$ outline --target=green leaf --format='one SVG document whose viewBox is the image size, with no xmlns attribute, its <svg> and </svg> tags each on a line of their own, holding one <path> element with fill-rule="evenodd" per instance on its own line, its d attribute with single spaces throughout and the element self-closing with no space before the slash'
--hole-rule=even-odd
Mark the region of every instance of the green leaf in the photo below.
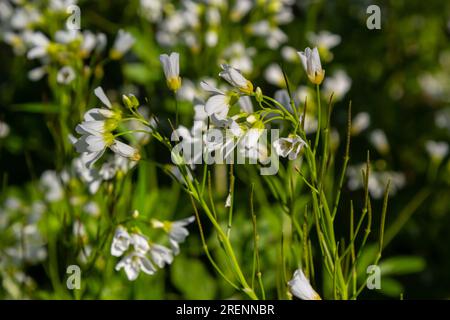
<svg viewBox="0 0 450 320">
<path fill-rule="evenodd" d="M 379 265 L 381 269 L 381 273 L 383 276 L 388 275 L 395 275 L 393 274 L 400 275 L 404 274 L 417 273 L 423 271 L 426 265 L 426 263 L 424 259 L 420 257 L 414 256 L 397 256 L 395 257 L 389 258 L 382 261 Z"/>
<path fill-rule="evenodd" d="M 173 283 L 178 290 L 182 292 L 184 299 L 212 299 L 216 297 L 217 285 L 214 278 L 209 273 L 200 261 L 193 259 L 189 259 L 179 256 L 174 259 L 174 262 L 171 268 L 171 276 Z"/>
<path fill-rule="evenodd" d="M 381 285 L 380 292 L 388 296 L 393 297 L 399 298 L 400 294 L 404 291 L 403 285 L 401 283 L 394 279 L 386 277 L 382 277 L 381 281 Z"/>
</svg>

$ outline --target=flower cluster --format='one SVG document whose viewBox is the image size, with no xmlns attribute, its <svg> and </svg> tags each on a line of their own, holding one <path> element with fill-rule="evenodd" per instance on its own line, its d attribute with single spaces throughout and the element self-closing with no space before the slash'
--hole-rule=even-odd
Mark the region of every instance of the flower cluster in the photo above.
<svg viewBox="0 0 450 320">
<path fill-rule="evenodd" d="M 186 226 L 195 220 L 193 216 L 182 220 L 173 222 L 167 221 L 162 222 L 155 219 L 152 220 L 152 227 L 156 229 L 162 228 L 168 235 L 171 249 L 159 244 L 150 241 L 147 237 L 137 230 L 133 230 L 130 234 L 124 226 L 118 226 L 115 232 L 111 246 L 111 255 L 118 257 L 122 257 L 115 267 L 117 271 L 124 269 L 128 279 L 131 281 L 136 280 L 141 271 L 150 275 L 154 274 L 157 270 L 155 266 L 161 268 L 172 263 L 175 255 L 179 254 L 180 251 L 179 244 L 184 242 L 189 233 Z"/>
</svg>

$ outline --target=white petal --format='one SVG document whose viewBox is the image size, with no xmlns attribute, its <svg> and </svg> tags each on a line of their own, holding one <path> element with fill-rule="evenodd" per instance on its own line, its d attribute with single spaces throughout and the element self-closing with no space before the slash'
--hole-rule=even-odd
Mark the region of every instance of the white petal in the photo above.
<svg viewBox="0 0 450 320">
<path fill-rule="evenodd" d="M 206 113 L 210 116 L 215 113 L 217 117 L 222 119 L 225 118 L 228 112 L 228 107 L 229 98 L 224 95 L 215 95 L 210 97 L 207 101 L 205 105 L 205 109 Z"/>
<path fill-rule="evenodd" d="M 216 88 L 204 81 L 201 81 L 200 85 L 202 88 L 204 90 L 212 94 L 224 95 L 226 94 L 222 91 Z"/>
<path fill-rule="evenodd" d="M 130 158 L 131 158 L 136 155 L 137 151 L 136 149 L 120 141 L 116 140 L 115 140 L 113 144 L 110 147 L 111 150 L 116 153 L 123 157 Z"/>
<path fill-rule="evenodd" d="M 107 97 L 102 88 L 101 87 L 97 87 L 94 91 L 95 95 L 101 100 L 103 104 L 107 106 L 107 107 L 111 109 L 112 107 L 112 105 L 110 101 Z"/>
</svg>

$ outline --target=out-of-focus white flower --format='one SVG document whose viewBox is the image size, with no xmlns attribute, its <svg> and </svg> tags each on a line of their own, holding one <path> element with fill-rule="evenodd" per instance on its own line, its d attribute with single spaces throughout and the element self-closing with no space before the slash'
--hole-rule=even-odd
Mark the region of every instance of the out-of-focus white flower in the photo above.
<svg viewBox="0 0 450 320">
<path fill-rule="evenodd" d="M 292 62 L 297 62 L 298 56 L 297 51 L 295 48 L 288 46 L 284 46 L 281 50 L 281 54 L 283 58 L 287 61 Z"/>
<path fill-rule="evenodd" d="M 228 64 L 233 66 L 244 74 L 249 74 L 253 69 L 253 63 L 252 58 L 256 52 L 255 48 L 252 47 L 246 48 L 242 42 L 235 42 L 225 49 L 223 53 L 223 58 L 230 63 Z"/>
<path fill-rule="evenodd" d="M 395 195 L 398 190 L 402 188 L 406 184 L 406 179 L 403 173 L 399 172 L 389 171 L 375 171 L 376 167 L 371 166 L 369 174 L 368 187 L 371 197 L 378 199 L 382 198 L 384 194 L 388 181 L 390 181 L 390 196 Z M 350 190 L 355 190 L 360 189 L 364 187 L 364 181 L 362 173 L 366 171 L 366 164 L 360 164 L 358 165 L 349 166 L 347 171 L 348 181 L 348 186 Z"/>
<path fill-rule="evenodd" d="M 252 0 L 239 0 L 241 1 L 236 1 L 235 4 L 231 10 L 230 15 L 230 17 L 231 21 L 235 22 L 239 21 L 251 10 L 254 5 Z"/>
<path fill-rule="evenodd" d="M 65 66 L 59 70 L 57 74 L 57 82 L 61 84 L 65 84 L 66 85 L 71 83 L 75 78 L 76 77 L 75 72 L 72 67 L 69 66 Z"/>
<path fill-rule="evenodd" d="M 351 78 L 347 74 L 344 70 L 338 70 L 334 75 L 325 79 L 324 84 L 324 95 L 328 100 L 332 93 L 333 97 L 338 100 L 344 97 L 346 93 L 350 90 L 352 82 Z"/>
<path fill-rule="evenodd" d="M 48 70 L 48 66 L 46 65 L 38 67 L 32 69 L 28 72 L 28 76 L 29 80 L 34 81 L 38 81 L 44 77 L 47 74 Z"/>
<path fill-rule="evenodd" d="M 173 255 L 172 251 L 168 248 L 164 246 L 157 244 L 151 244 L 150 247 L 150 253 L 151 259 L 159 268 L 163 268 L 166 264 L 171 264 L 173 261 Z"/>
<path fill-rule="evenodd" d="M 282 69 L 281 68 L 277 63 L 272 63 L 265 69 L 264 74 L 266 81 L 281 88 L 287 87 L 286 86 L 285 81 Z"/>
<path fill-rule="evenodd" d="M 248 27 L 248 31 L 252 34 L 260 37 L 264 37 L 269 48 L 272 49 L 277 49 L 281 44 L 285 43 L 288 39 L 287 35 L 279 28 L 277 26 L 271 25 L 268 21 L 264 20 L 252 24 Z"/>
<path fill-rule="evenodd" d="M 386 135 L 381 129 L 376 129 L 370 133 L 370 138 L 369 136 L 370 141 L 374 146 L 377 150 L 379 152 L 382 154 L 386 154 L 389 152 L 390 148 Z"/>
<path fill-rule="evenodd" d="M 156 272 L 156 269 L 147 257 L 143 254 L 139 252 L 131 252 L 131 253 L 122 258 L 116 266 L 114 270 L 119 271 L 123 268 L 127 276 L 128 280 L 132 281 L 136 280 L 141 270 L 142 271 L 147 274 L 152 275 Z"/>
<path fill-rule="evenodd" d="M 169 89 L 175 92 L 181 87 L 181 79 L 179 75 L 179 53 L 173 51 L 170 55 L 164 54 L 160 55 L 160 61 L 163 67 L 163 69 L 166 79 L 167 85 Z"/>
<path fill-rule="evenodd" d="M 303 66 L 306 72 L 308 77 L 311 82 L 317 85 L 321 84 L 324 78 L 325 72 L 322 68 L 319 53 L 316 46 L 312 51 L 308 46 L 304 52 L 298 52 Z"/>
<path fill-rule="evenodd" d="M 351 134 L 353 135 L 357 135 L 369 127 L 370 123 L 370 115 L 366 112 L 359 112 L 353 119 L 351 125 Z"/>
<path fill-rule="evenodd" d="M 317 292 L 313 289 L 309 281 L 306 277 L 301 269 L 297 269 L 294 273 L 293 279 L 288 282 L 289 287 L 292 294 L 298 298 L 304 300 L 321 300 L 321 298 Z"/>
<path fill-rule="evenodd" d="M 307 35 L 308 40 L 309 40 L 312 45 L 319 48 L 320 49 L 324 49 L 328 50 L 331 49 L 340 44 L 341 40 L 341 38 L 339 35 L 333 34 L 328 31 L 322 31 L 318 33 L 309 32 Z"/>
<path fill-rule="evenodd" d="M 163 1 L 157 0 L 140 0 L 141 11 L 140 9 L 140 11 L 144 16 L 147 19 L 151 22 L 155 22 L 160 20 L 162 16 L 163 10 Z"/>
<path fill-rule="evenodd" d="M 45 195 L 46 200 L 50 202 L 55 202 L 62 199 L 64 193 L 63 189 L 61 185 L 61 182 L 56 172 L 55 171 L 47 170 L 42 175 L 40 180 L 40 184 L 43 189 L 44 189 Z"/>
<path fill-rule="evenodd" d="M 436 161 L 437 162 L 439 162 L 446 157 L 449 151 L 449 146 L 447 142 L 441 141 L 439 142 L 437 141 L 430 140 L 426 142 L 425 146 L 426 150 L 432 159 Z"/>
<path fill-rule="evenodd" d="M 45 260 L 47 256 L 47 251 L 45 246 L 45 242 L 36 224 L 32 224 L 24 225 L 17 223 L 11 227 L 13 232 L 16 237 L 17 243 L 13 246 L 5 249 L 6 256 L 9 256 L 18 262 L 27 261 L 25 262 L 36 263 Z"/>
<path fill-rule="evenodd" d="M 33 59 L 42 58 L 46 57 L 49 53 L 54 48 L 49 39 L 41 32 L 35 32 L 28 37 L 28 41 L 30 44 L 31 48 L 28 52 L 27 54 L 27 58 L 31 60 Z"/>
<path fill-rule="evenodd" d="M 240 91 L 241 92 L 245 94 L 251 94 L 253 91 L 253 84 L 242 75 L 240 71 L 226 64 L 222 64 L 221 66 L 222 70 L 218 75 Z"/>
<path fill-rule="evenodd" d="M 127 251 L 131 243 L 131 237 L 125 228 L 121 226 L 118 226 L 116 230 L 113 239 L 111 247 L 111 255 L 118 257 L 123 255 L 124 252 Z"/>
<path fill-rule="evenodd" d="M 289 157 L 289 160 L 293 160 L 297 158 L 298 155 L 302 149 L 306 144 L 304 140 L 297 135 L 290 135 L 286 138 L 281 138 L 273 142 L 273 146 L 277 155 L 284 157 Z"/>
<path fill-rule="evenodd" d="M 0 139 L 8 136 L 10 132 L 10 128 L 8 124 L 6 122 L 0 121 Z"/>
<path fill-rule="evenodd" d="M 436 74 L 426 73 L 419 76 L 417 80 L 421 88 L 424 92 L 426 94 L 432 98 L 437 99 L 443 99 L 446 95 L 447 89 L 446 84 L 448 84 L 448 77 L 446 73 L 438 73 Z"/>
<path fill-rule="evenodd" d="M 27 48 L 24 40 L 24 36 L 20 34 L 8 31 L 6 31 L 3 36 L 4 41 L 12 47 L 15 54 L 18 55 L 23 55 L 26 51 Z"/>
<path fill-rule="evenodd" d="M 120 29 L 116 37 L 113 47 L 110 52 L 110 55 L 111 59 L 115 60 L 119 60 L 120 59 L 124 56 L 126 52 L 128 52 L 135 42 L 135 38 L 129 33 L 121 29 Z"/>
</svg>

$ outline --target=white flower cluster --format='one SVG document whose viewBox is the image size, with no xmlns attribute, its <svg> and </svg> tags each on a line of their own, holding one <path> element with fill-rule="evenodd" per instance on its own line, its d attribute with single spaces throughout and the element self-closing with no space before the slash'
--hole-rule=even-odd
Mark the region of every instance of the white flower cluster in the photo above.
<svg viewBox="0 0 450 320">
<path fill-rule="evenodd" d="M 162 245 L 156 243 L 150 242 L 148 238 L 138 231 L 128 232 L 124 226 L 120 226 L 116 229 L 111 246 L 111 255 L 118 257 L 122 257 L 115 267 L 117 271 L 124 269 L 127 277 L 130 281 L 136 280 L 141 271 L 150 275 L 154 274 L 157 270 L 155 266 L 161 268 L 172 263 L 175 255 L 180 253 L 179 244 L 184 242 L 189 233 L 186 226 L 194 221 L 194 217 L 190 217 L 182 220 L 173 222 L 167 221 L 162 222 L 157 220 L 152 220 L 152 224 L 153 228 L 157 229 L 161 228 L 169 235 L 170 249 Z"/>
<path fill-rule="evenodd" d="M 77 4 L 75 0 L 51 0 L 48 7 L 45 1 L 36 1 L 32 2 L 3 0 L 0 5 L 0 36 L 4 42 L 10 45 L 16 55 L 25 55 L 30 60 L 38 60 L 40 65 L 29 71 L 28 78 L 33 81 L 37 81 L 50 72 L 52 67 L 57 66 L 58 70 L 55 79 L 59 84 L 68 85 L 72 83 L 78 75 L 91 73 L 99 70 L 91 70 L 92 63 L 87 63 L 80 68 L 78 61 L 84 61 L 90 59 L 95 59 L 105 50 L 107 43 L 106 35 L 102 33 L 94 33 L 88 30 L 81 31 L 77 30 L 61 29 L 57 31 L 46 30 L 47 25 L 41 21 L 53 20 L 63 26 L 67 16 L 67 8 L 71 5 Z M 134 37 L 129 33 L 123 30 L 119 30 L 114 43 L 109 53 L 111 59 L 121 59 L 134 43 Z"/>
</svg>

